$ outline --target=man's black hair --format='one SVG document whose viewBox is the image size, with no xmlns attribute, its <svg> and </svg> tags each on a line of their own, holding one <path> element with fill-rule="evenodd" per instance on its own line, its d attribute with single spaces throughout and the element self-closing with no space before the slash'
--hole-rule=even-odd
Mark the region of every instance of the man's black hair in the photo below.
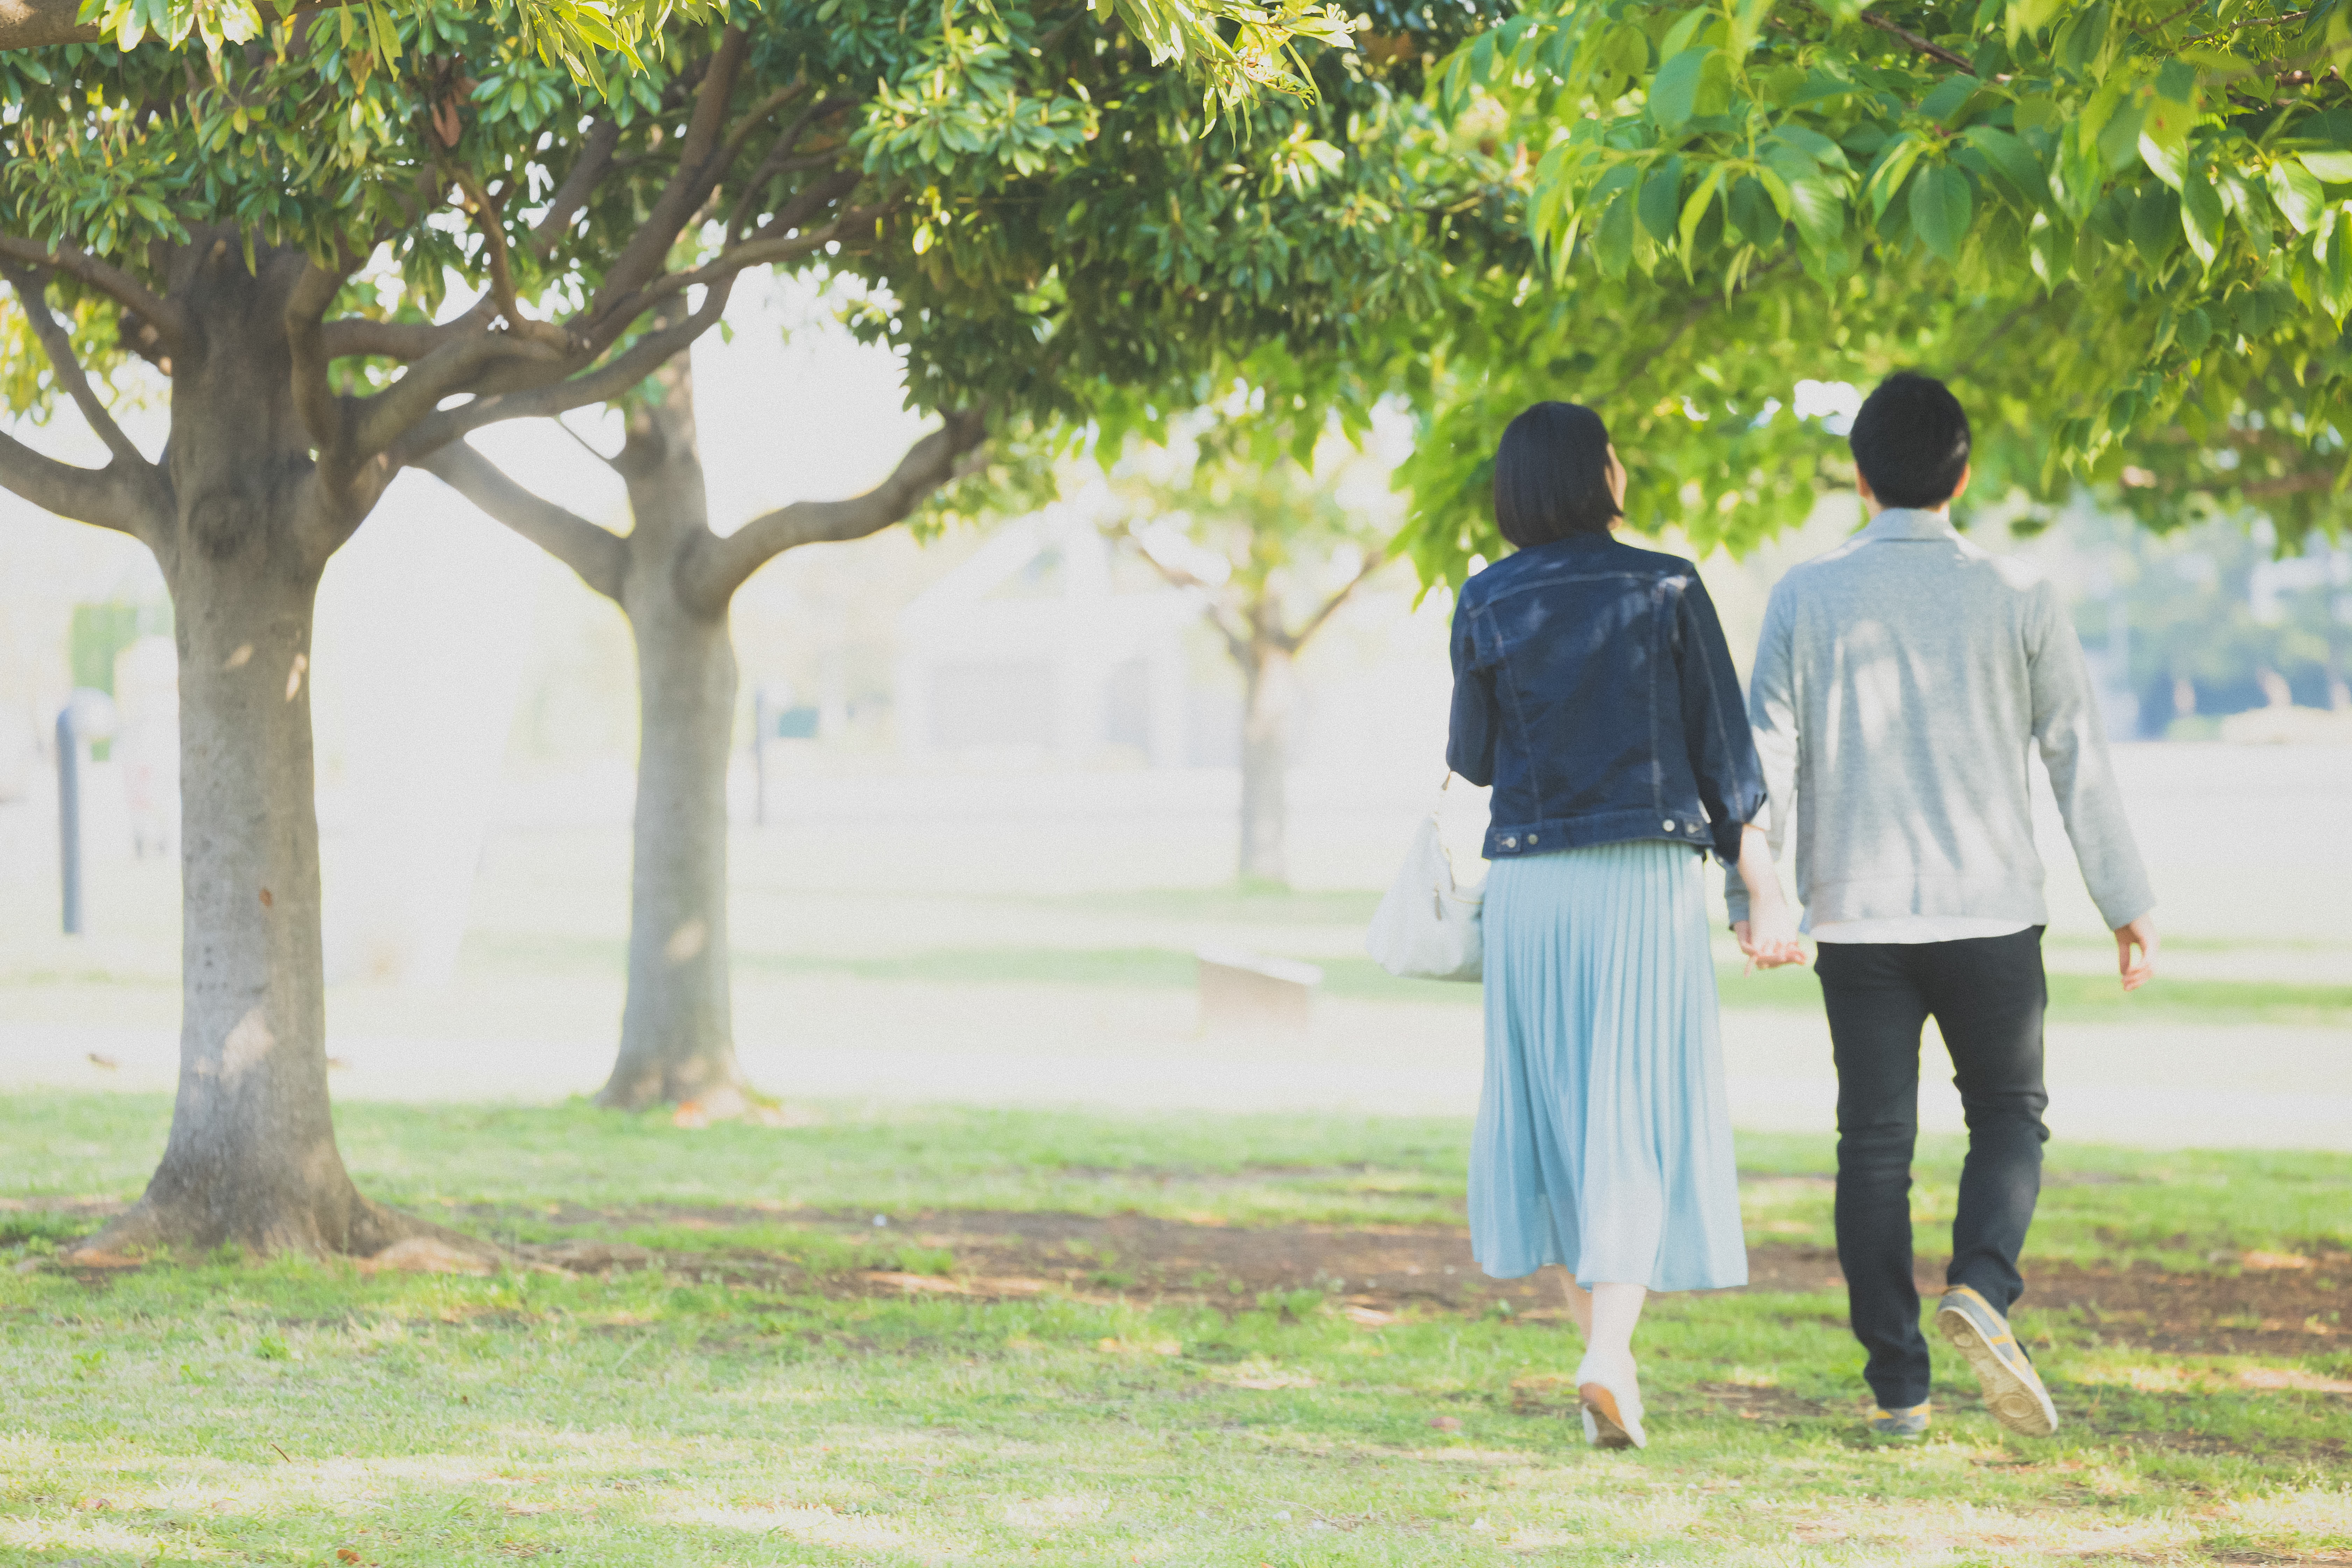
<svg viewBox="0 0 2352 1568">
<path fill-rule="evenodd" d="M 1858 469 L 1879 501 L 1886 507 L 1932 509 L 1944 505 L 1958 489 L 1969 461 L 1971 433 L 1967 416 L 1957 399 L 1941 381 L 1914 372 L 1898 372 L 1887 377 L 1864 401 L 1851 427 L 1848 441 Z"/>
<path fill-rule="evenodd" d="M 1495 514 L 1501 532 L 1516 547 L 1526 549 L 1574 535 L 1606 535 L 1612 521 L 1622 514 L 1609 485 L 1610 439 L 1602 418 L 1590 407 L 1549 400 L 1531 406 L 1516 417 L 1506 429 L 1496 455 L 1493 491 Z"/>
</svg>

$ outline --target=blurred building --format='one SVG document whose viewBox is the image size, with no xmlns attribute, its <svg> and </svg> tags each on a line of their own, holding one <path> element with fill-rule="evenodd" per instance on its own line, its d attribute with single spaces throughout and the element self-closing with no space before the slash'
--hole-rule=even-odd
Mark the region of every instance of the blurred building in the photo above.
<svg viewBox="0 0 2352 1568">
<path fill-rule="evenodd" d="M 899 749 L 911 759 L 1088 763 L 1122 751 L 1156 768 L 1186 765 L 1192 721 L 1186 635 L 1201 619 L 1196 595 L 1169 586 L 1118 556 L 1082 506 L 1058 503 L 1003 527 L 953 570 L 910 602 L 898 616 L 894 703 Z"/>
</svg>

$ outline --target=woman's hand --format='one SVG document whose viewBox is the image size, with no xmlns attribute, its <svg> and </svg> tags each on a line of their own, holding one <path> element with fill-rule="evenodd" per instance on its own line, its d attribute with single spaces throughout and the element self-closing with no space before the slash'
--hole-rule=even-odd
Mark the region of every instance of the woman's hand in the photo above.
<svg viewBox="0 0 2352 1568">
<path fill-rule="evenodd" d="M 1795 914 L 1783 898 L 1766 834 L 1752 823 L 1743 827 L 1738 869 L 1748 894 L 1751 919 L 1734 923 L 1734 931 L 1748 963 L 1746 973 L 1806 963 L 1806 955 L 1798 937 Z"/>
<path fill-rule="evenodd" d="M 1732 929 L 1748 961 L 1746 973 L 1806 963 L 1807 958 L 1797 931 L 1793 912 L 1783 903 L 1777 903 L 1769 910 L 1757 907 L 1753 920 L 1735 922 Z"/>
</svg>

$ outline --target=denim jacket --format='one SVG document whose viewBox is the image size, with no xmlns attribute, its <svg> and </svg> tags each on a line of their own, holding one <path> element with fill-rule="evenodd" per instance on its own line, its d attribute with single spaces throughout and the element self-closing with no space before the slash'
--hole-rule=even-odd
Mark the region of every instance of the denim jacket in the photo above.
<svg viewBox="0 0 2352 1568">
<path fill-rule="evenodd" d="M 1762 816 L 1767 794 L 1736 676 L 1715 609 L 1691 562 L 1600 537 L 1575 536 L 1516 552 L 1471 577 L 1461 591 L 1451 630 L 1454 684 L 1447 758 L 1453 770 L 1474 784 L 1494 785 L 1485 851 L 1488 859 L 1629 840 L 1662 839 L 1713 848 L 1729 865 L 1737 862 L 1743 825 Z"/>
</svg>

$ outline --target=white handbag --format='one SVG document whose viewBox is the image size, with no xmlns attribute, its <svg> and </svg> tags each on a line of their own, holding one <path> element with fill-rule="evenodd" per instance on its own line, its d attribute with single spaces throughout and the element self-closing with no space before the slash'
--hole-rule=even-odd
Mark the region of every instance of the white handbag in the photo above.
<svg viewBox="0 0 2352 1568">
<path fill-rule="evenodd" d="M 1367 951 L 1388 973 L 1402 977 L 1477 982 L 1483 978 L 1482 887 L 1465 891 L 1459 888 L 1440 836 L 1438 813 L 1433 810 L 1418 826 L 1403 864 L 1375 912 L 1368 933 Z"/>
</svg>

